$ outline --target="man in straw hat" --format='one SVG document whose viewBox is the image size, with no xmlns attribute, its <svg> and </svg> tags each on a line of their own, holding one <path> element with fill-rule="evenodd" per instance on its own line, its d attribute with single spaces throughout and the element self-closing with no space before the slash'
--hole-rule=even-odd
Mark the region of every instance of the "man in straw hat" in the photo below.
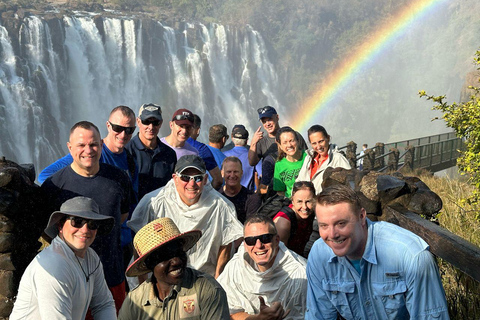
<svg viewBox="0 0 480 320">
<path fill-rule="evenodd" d="M 236 217 L 236 213 L 233 204 L 222 196 L 207 182 L 206 167 L 202 159 L 196 155 L 187 155 L 180 158 L 175 167 L 173 178 L 167 185 L 144 196 L 134 211 L 131 219 L 127 224 L 135 233 L 149 222 L 162 217 L 170 217 L 182 232 L 194 229 L 202 230 L 203 235 L 198 244 L 188 251 L 190 264 L 193 268 L 217 277 L 221 272 L 230 257 L 231 244 L 243 235 L 242 226 Z"/>
<path fill-rule="evenodd" d="M 30 319 L 34 320 L 43 319 L 61 319 L 84 320 L 89 306 L 95 319 L 116 319 L 116 313 L 114 301 L 105 281 L 102 265 L 98 256 L 90 246 L 97 235 L 107 234 L 112 230 L 114 223 L 114 218 L 99 214 L 99 208 L 93 199 L 83 197 L 76 197 L 64 202 L 59 211 L 52 212 L 47 227 L 44 232 L 53 239 L 50 246 L 39 253 L 29 265 L 22 277 L 17 298 L 10 319 Z"/>
<path fill-rule="evenodd" d="M 196 244 L 202 234 L 200 230 L 193 230 L 181 233 L 173 221 L 169 218 L 159 218 L 149 223 L 138 231 L 134 239 L 134 246 L 138 254 L 138 259 L 131 264 L 127 270 L 127 276 L 137 276 L 152 272 L 151 278 L 129 293 L 119 313 L 119 320 L 180 319 L 229 319 L 227 298 L 224 290 L 211 276 L 187 267 L 187 251 Z"/>
</svg>

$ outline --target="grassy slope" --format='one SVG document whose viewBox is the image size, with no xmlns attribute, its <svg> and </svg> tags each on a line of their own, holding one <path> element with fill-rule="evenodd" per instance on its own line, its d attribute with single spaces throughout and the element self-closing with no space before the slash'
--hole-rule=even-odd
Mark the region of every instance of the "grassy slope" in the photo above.
<svg viewBox="0 0 480 320">
<path fill-rule="evenodd" d="M 427 175 L 423 175 L 419 177 L 429 186 L 431 190 L 437 193 L 443 200 L 443 208 L 437 218 L 441 226 L 480 247 L 480 221 L 476 219 L 480 208 L 461 204 L 461 199 L 467 197 L 472 191 L 473 187 L 466 182 L 465 179 L 458 179 L 440 178 Z M 480 319 L 480 283 L 473 280 L 454 268 L 444 261 L 440 261 L 439 265 L 450 311 L 450 315 L 451 319 Z"/>
</svg>

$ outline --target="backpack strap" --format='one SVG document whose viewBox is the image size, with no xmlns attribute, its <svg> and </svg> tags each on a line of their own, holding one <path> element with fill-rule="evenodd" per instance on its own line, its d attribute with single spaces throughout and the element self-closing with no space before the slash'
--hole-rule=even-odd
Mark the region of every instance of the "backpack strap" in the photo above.
<svg viewBox="0 0 480 320">
<path fill-rule="evenodd" d="M 285 213 L 289 218 L 291 224 L 290 235 L 290 239 L 296 234 L 297 228 L 298 227 L 297 218 L 295 212 L 288 206 L 284 206 L 280 211 Z"/>
</svg>

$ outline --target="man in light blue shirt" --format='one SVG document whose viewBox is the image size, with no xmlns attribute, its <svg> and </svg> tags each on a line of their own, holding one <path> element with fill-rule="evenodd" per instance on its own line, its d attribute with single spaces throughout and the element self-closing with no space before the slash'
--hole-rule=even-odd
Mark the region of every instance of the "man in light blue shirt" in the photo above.
<svg viewBox="0 0 480 320">
<path fill-rule="evenodd" d="M 314 245 L 309 256 L 307 268 L 308 289 L 307 296 L 307 311 L 305 319 L 337 319 L 337 313 L 347 319 L 449 319 L 445 294 L 434 257 L 428 250 L 428 244 L 416 235 L 398 226 L 385 222 L 372 222 L 366 218 L 366 211 L 361 206 L 358 197 L 352 189 L 343 185 L 337 185 L 325 189 L 316 198 L 316 212 L 321 238 Z"/>
</svg>

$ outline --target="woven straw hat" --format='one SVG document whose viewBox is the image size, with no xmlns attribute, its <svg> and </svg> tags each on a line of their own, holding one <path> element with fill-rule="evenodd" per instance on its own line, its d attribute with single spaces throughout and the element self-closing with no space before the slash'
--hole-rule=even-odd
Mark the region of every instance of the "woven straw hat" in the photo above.
<svg viewBox="0 0 480 320">
<path fill-rule="evenodd" d="M 152 253 L 157 250 L 161 250 L 163 246 L 174 240 L 181 239 L 184 241 L 183 250 L 187 251 L 194 246 L 201 236 L 201 230 L 194 230 L 183 233 L 181 233 L 173 221 L 169 218 L 159 218 L 149 223 L 140 229 L 135 236 L 133 241 L 134 247 L 139 256 L 127 269 L 126 275 L 131 277 L 145 274 L 152 271 L 148 269 L 145 264 L 145 259 Z"/>
</svg>

